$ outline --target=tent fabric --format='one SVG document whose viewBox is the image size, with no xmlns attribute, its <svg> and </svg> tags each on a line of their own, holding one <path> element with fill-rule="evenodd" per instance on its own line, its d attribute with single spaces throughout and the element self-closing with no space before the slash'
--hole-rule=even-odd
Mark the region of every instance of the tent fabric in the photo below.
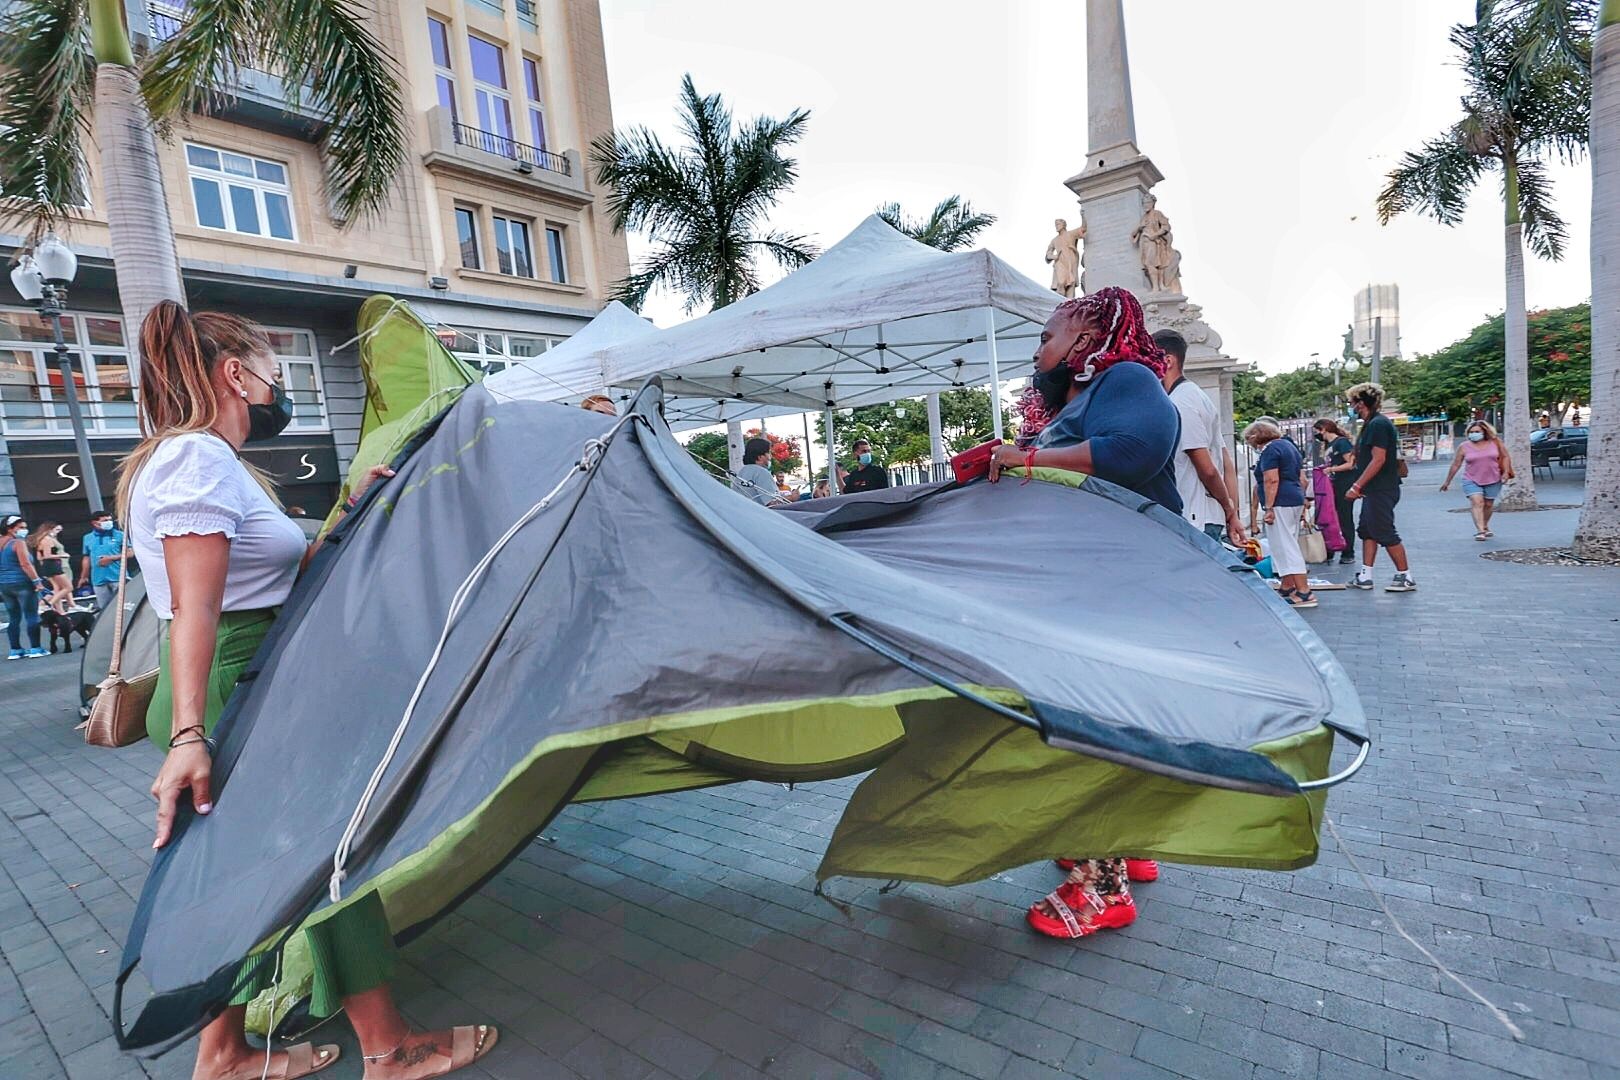
<svg viewBox="0 0 1620 1080">
<path fill-rule="evenodd" d="M 341 902 L 379 889 L 396 935 L 408 939 L 490 877 L 566 803 L 760 778 L 868 775 L 820 871 L 956 883 L 1037 857 L 1122 850 L 1246 866 L 1295 867 L 1313 859 L 1323 793 L 1300 794 L 1295 782 L 1323 776 L 1335 731 L 1364 736 L 1362 709 L 1342 670 L 1307 626 L 1203 534 L 1125 491 L 1097 481 L 891 489 L 798 514 L 764 509 L 712 482 L 671 437 L 653 384 L 623 422 L 556 404 L 502 401 L 476 386 L 397 460 L 398 471 L 331 534 L 219 721 L 215 810 L 205 819 L 182 812 L 177 837 L 155 860 L 125 947 L 124 978 L 138 966 L 153 992 L 122 1044 L 153 1053 L 184 1037 L 230 992 L 238 964 L 322 906 L 338 840 L 432 653 L 452 595 L 485 551 L 564 477 L 574 475 L 498 555 L 455 626 L 355 839 Z M 914 671 L 917 665 L 1004 707 L 1041 716 L 1071 752 Z M 1074 812 L 1115 799 L 1160 819 L 1154 832 L 1110 814 Z M 974 738 L 996 742 L 983 770 L 957 769 Z M 577 470 L 586 444 L 606 439 L 593 468 Z M 455 544 L 423 543 L 455 521 Z"/>
<path fill-rule="evenodd" d="M 454 402 L 462 391 L 479 380 L 480 374 L 447 350 L 434 331 L 403 301 L 380 293 L 365 300 L 359 314 L 360 365 L 367 392 L 357 450 L 336 504 L 326 520 L 326 529 L 335 524 L 350 493 L 369 469 L 390 461 L 419 429 Z"/>
<path fill-rule="evenodd" d="M 602 345 L 584 343 L 567 355 L 567 379 L 548 366 L 539 368 L 585 393 L 607 392 L 624 403 L 649 376 L 664 378 L 666 420 L 676 430 L 746 418 L 865 405 L 989 382 L 988 325 L 994 315 L 1001 378 L 1019 376 L 1059 298 L 988 251 L 943 252 L 910 239 L 874 214 L 816 259 L 760 292 L 670 329 Z"/>
<path fill-rule="evenodd" d="M 619 301 L 610 301 L 591 322 L 574 334 L 538 356 L 526 359 L 486 378 L 483 383 L 499 400 L 516 399 L 564 402 L 575 405 L 585 397 L 605 392 L 598 352 L 616 345 L 640 339 L 659 331 L 656 326 Z"/>
</svg>

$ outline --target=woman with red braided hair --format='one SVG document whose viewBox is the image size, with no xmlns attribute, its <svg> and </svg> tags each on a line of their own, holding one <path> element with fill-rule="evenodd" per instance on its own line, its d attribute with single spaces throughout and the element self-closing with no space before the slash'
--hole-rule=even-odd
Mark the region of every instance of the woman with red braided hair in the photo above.
<svg viewBox="0 0 1620 1080">
<path fill-rule="evenodd" d="M 1000 472 L 1042 466 L 1084 473 L 1130 489 L 1180 515 L 1182 506 L 1174 480 L 1174 456 L 1180 440 L 1180 415 L 1161 384 L 1166 358 L 1147 331 L 1142 308 L 1134 296 L 1124 289 L 1111 287 L 1061 303 L 1044 327 L 1035 356 L 1035 377 L 1018 402 L 1023 418 L 1017 445 L 999 445 L 992 456 L 990 479 L 995 482 Z M 1157 879 L 1159 867 L 1149 860 L 1115 859 L 1057 860 L 1070 876 L 1057 890 L 1030 908 L 1027 919 L 1032 928 L 1051 937 L 1075 938 L 1133 923 L 1136 913 L 1128 882 Z"/>
</svg>

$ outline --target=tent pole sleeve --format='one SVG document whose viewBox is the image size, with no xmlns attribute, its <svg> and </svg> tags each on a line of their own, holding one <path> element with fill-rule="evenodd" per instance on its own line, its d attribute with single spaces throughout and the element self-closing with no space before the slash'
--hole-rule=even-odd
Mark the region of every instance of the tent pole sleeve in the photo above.
<svg viewBox="0 0 1620 1080">
<path fill-rule="evenodd" d="M 990 388 L 993 435 L 998 441 L 1003 438 L 1002 418 L 1000 404 L 1000 391 L 1001 385 L 997 347 L 995 319 L 996 311 L 994 307 L 987 307 L 986 312 L 987 334 L 990 374 Z"/>
</svg>

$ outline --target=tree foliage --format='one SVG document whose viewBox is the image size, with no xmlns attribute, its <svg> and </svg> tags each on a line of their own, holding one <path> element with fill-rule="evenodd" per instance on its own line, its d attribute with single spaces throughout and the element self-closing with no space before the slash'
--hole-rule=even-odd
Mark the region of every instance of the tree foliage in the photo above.
<svg viewBox="0 0 1620 1080">
<path fill-rule="evenodd" d="M 818 250 L 806 237 L 769 228 L 766 219 L 773 206 L 797 179 L 797 161 L 784 152 L 803 137 L 811 114 L 800 108 L 781 120 L 760 116 L 739 125 L 719 94 L 699 95 L 689 74 L 682 79 L 679 114 L 686 146 L 670 146 L 644 126 L 599 137 L 590 148 L 598 184 L 608 189 L 607 206 L 615 232 L 631 229 L 647 233 L 654 250 L 642 264 L 614 288 L 613 297 L 638 310 L 653 290 L 664 287 L 683 297 L 688 313 L 705 304 L 720 308 L 759 290 L 758 257 L 765 256 L 789 271 L 814 259 Z"/>
<path fill-rule="evenodd" d="M 686 441 L 685 447 L 690 454 L 704 464 L 717 479 L 728 482 L 729 451 L 726 433 L 720 432 L 703 432 Z M 745 431 L 744 439 L 763 437 L 770 442 L 772 451 L 771 470 L 774 475 L 790 473 L 802 468 L 804 463 L 799 440 L 754 428 Z"/>
<path fill-rule="evenodd" d="M 1338 391 L 1335 391 L 1333 369 L 1314 361 L 1294 370 L 1268 375 L 1252 367 L 1234 378 L 1234 419 L 1240 426 L 1264 414 L 1284 419 L 1304 416 L 1341 415 L 1346 412 L 1343 391 L 1353 384 L 1371 379 L 1371 363 L 1365 358 L 1353 357 L 1353 363 L 1340 371 Z M 1380 361 L 1380 382 L 1389 397 L 1408 409 L 1407 392 L 1417 368 L 1415 362 L 1387 356 Z"/>
<path fill-rule="evenodd" d="M 974 211 L 969 203 L 958 195 L 951 195 L 940 201 L 926 217 L 914 220 L 902 212 L 899 202 L 890 202 L 879 207 L 875 213 L 892 227 L 919 242 L 943 251 L 953 251 L 969 247 L 979 232 L 997 221 L 994 215 Z"/>
<path fill-rule="evenodd" d="M 841 461 L 853 460 L 853 442 L 864 437 L 871 443 L 875 460 L 880 464 L 893 465 L 927 462 L 930 456 L 926 401 L 920 399 L 904 399 L 893 402 L 855 408 L 848 417 L 841 415 L 835 419 L 836 452 Z M 987 441 L 994 436 L 989 391 L 976 388 L 959 388 L 940 393 L 941 429 L 947 452 L 953 454 Z M 817 418 L 818 437 L 826 443 L 825 418 Z M 1004 409 L 1003 430 L 1013 430 L 1010 416 Z"/>
<path fill-rule="evenodd" d="M 1467 417 L 1472 409 L 1501 405 L 1504 397 L 1503 358 L 1505 347 L 1504 317 L 1499 314 L 1476 326 L 1466 337 L 1430 355 L 1420 357 L 1411 385 L 1401 400 L 1410 411 L 1446 412 L 1454 418 Z M 1530 400 L 1533 408 L 1553 411 L 1559 402 L 1586 402 L 1591 380 L 1591 305 L 1586 304 L 1529 314 L 1529 356 Z"/>
</svg>

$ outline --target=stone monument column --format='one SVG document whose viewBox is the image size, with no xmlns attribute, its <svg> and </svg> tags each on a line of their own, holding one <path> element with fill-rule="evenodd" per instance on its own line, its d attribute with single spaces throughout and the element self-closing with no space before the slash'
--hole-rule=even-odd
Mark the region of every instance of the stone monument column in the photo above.
<svg viewBox="0 0 1620 1080">
<path fill-rule="evenodd" d="M 1232 431 L 1232 375 L 1245 366 L 1221 352 L 1221 337 L 1203 321 L 1200 307 L 1188 301 L 1181 284 L 1180 254 L 1174 250 L 1168 219 L 1149 192 L 1164 176 L 1137 146 L 1122 0 L 1086 0 L 1086 60 L 1088 148 L 1084 170 L 1064 182 L 1083 207 L 1086 230 L 1082 252 L 1082 289 L 1086 294 L 1111 285 L 1129 289 L 1142 302 L 1149 330 L 1176 329 L 1190 342 L 1185 374 L 1205 389 L 1220 408 L 1224 431 Z"/>
</svg>

